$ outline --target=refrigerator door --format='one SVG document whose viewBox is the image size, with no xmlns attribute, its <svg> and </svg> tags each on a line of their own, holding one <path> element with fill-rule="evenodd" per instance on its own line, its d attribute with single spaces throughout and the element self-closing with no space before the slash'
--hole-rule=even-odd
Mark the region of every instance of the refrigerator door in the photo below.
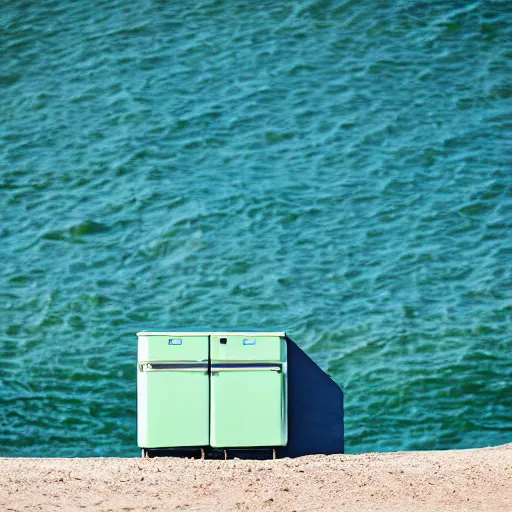
<svg viewBox="0 0 512 512">
<path fill-rule="evenodd" d="M 262 367 L 248 365 L 244 367 L 237 366 L 231 368 L 212 365 L 211 392 L 210 443 L 212 447 L 220 448 L 231 447 L 272 447 L 286 445 L 287 439 L 285 400 L 285 376 L 282 369 L 275 365 L 274 368 Z"/>
<path fill-rule="evenodd" d="M 191 365 L 187 368 L 186 364 L 179 365 L 173 364 L 168 365 L 155 363 L 147 365 L 139 365 L 138 372 L 138 446 L 146 448 L 163 448 L 205 446 L 209 444 L 209 384 L 208 363 Z"/>
<path fill-rule="evenodd" d="M 220 336 L 211 336 L 210 348 L 211 356 L 211 384 L 210 443 L 214 448 L 239 447 L 271 447 L 287 445 L 286 385 L 286 340 L 280 337 Z"/>
<path fill-rule="evenodd" d="M 163 448 L 205 446 L 209 444 L 209 423 L 210 389 L 208 368 L 209 342 L 208 336 L 177 337 L 170 335 L 154 335 L 148 336 L 141 334 L 139 338 L 138 352 L 139 358 L 137 377 L 138 425 L 138 446 L 145 448 Z"/>
</svg>

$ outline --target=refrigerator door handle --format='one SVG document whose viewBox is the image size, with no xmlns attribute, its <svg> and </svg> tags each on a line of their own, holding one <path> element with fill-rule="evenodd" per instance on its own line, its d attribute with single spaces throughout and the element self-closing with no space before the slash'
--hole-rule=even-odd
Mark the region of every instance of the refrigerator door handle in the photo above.
<svg viewBox="0 0 512 512">
<path fill-rule="evenodd" d="M 182 362 L 155 362 L 151 363 L 139 363 L 138 366 L 139 372 L 163 372 L 161 371 L 170 372 L 198 372 L 207 373 L 209 369 L 208 363 Z"/>
<path fill-rule="evenodd" d="M 239 364 L 235 363 L 212 363 L 211 368 L 212 373 L 220 372 L 239 371 L 271 371 L 282 372 L 282 364 L 278 363 L 243 363 Z"/>
</svg>

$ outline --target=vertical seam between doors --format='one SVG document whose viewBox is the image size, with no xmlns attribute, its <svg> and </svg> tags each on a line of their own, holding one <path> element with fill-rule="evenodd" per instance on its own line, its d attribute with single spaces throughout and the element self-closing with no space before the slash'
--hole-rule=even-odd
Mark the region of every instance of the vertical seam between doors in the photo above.
<svg viewBox="0 0 512 512">
<path fill-rule="evenodd" d="M 208 443 L 211 447 L 211 403 L 212 399 L 211 380 L 211 335 L 208 335 Z"/>
</svg>

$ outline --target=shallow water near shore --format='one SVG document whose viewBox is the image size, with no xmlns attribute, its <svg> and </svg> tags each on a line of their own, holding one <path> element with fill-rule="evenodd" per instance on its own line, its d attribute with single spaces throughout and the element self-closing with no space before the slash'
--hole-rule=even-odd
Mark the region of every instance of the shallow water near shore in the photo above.
<svg viewBox="0 0 512 512">
<path fill-rule="evenodd" d="M 0 365 L 0 456 L 135 456 L 136 448 L 135 332 L 149 326 L 282 327 L 344 389 L 347 452 L 463 448 L 502 444 L 512 440 L 512 202 L 511 103 L 512 10 L 509 2 L 247 2 L 208 1 L 175 3 L 117 1 L 94 4 L 65 2 L 5 3 L 0 7 L 0 135 Z"/>
</svg>

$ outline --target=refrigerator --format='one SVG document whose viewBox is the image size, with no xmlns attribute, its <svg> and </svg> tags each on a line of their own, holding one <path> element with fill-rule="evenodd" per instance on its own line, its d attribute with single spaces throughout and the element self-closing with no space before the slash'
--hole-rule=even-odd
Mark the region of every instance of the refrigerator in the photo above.
<svg viewBox="0 0 512 512">
<path fill-rule="evenodd" d="M 138 412 L 137 430 L 138 446 L 145 448 L 203 447 L 209 445 L 209 395 L 210 391 L 209 374 L 209 335 L 191 335 L 184 333 L 138 332 L 137 408 Z"/>
<path fill-rule="evenodd" d="M 138 340 L 137 404 L 138 445 L 143 449 L 143 455 L 148 449 L 189 448 L 276 448 L 287 444 L 288 431 L 287 414 L 287 353 L 286 336 L 284 332 L 234 331 L 162 331 L 137 332 Z"/>
<path fill-rule="evenodd" d="M 256 333 L 237 334 L 221 333 L 210 336 L 211 380 L 210 445 L 214 448 L 277 447 L 287 445 L 286 368 L 286 339 L 280 336 L 267 336 Z"/>
</svg>

